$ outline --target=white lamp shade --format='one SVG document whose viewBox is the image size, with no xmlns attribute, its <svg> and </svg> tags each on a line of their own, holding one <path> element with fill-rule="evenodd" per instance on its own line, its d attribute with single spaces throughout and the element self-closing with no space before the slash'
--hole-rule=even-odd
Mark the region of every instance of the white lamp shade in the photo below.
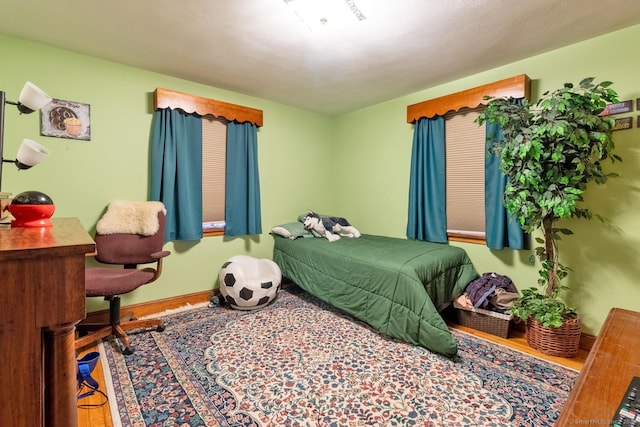
<svg viewBox="0 0 640 427">
<path fill-rule="evenodd" d="M 24 86 L 20 94 L 19 99 L 19 103 L 34 111 L 38 110 L 43 107 L 53 99 L 38 87 L 32 83 L 27 81 Z"/>
<path fill-rule="evenodd" d="M 16 159 L 19 163 L 18 167 L 25 169 L 32 167 L 38 164 L 50 155 L 50 151 L 40 144 L 30 139 L 24 139 L 19 147 Z"/>
</svg>

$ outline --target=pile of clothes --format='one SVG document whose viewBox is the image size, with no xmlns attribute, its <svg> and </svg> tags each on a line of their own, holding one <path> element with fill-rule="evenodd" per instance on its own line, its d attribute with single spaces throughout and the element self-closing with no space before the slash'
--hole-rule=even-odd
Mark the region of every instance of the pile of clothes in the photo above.
<svg viewBox="0 0 640 427">
<path fill-rule="evenodd" d="M 515 300 L 520 297 L 516 287 L 513 282 L 509 277 L 494 272 L 484 273 L 478 278 L 469 283 L 466 288 L 464 293 L 455 300 L 457 307 L 473 310 L 478 308 L 502 313 L 506 313 L 512 307 Z"/>
</svg>

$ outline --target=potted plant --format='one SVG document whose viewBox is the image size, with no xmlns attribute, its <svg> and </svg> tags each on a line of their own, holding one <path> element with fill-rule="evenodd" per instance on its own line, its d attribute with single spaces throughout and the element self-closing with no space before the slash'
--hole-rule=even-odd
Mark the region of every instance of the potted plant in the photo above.
<svg viewBox="0 0 640 427">
<path fill-rule="evenodd" d="M 604 160 L 621 161 L 620 157 L 613 153 L 614 147 L 612 136 L 614 121 L 607 116 L 600 116 L 608 103 L 618 103 L 617 93 L 610 87 L 612 83 L 605 81 L 596 84 L 593 78 L 586 78 L 576 87 L 568 82 L 561 88 L 544 94 L 535 104 L 524 99 L 520 104 L 509 98 L 491 98 L 476 122 L 480 124 L 487 122 L 500 125 L 504 136 L 503 141 L 492 141 L 492 151 L 499 154 L 502 173 L 508 178 L 503 198 L 508 212 L 516 217 L 524 231 L 533 234 L 537 244 L 529 260 L 534 264 L 537 257 L 540 264 L 538 287 L 523 289 L 521 298 L 516 301 L 511 312 L 516 317 L 526 322 L 527 339 L 530 346 L 548 354 L 570 358 L 577 352 L 580 336 L 580 319 L 575 310 L 567 306 L 559 297 L 560 292 L 568 288 L 560 283 L 571 270 L 559 261 L 558 242 L 562 235 L 574 234 L 567 228 L 558 226 L 558 221 L 570 218 L 598 219 L 606 221 L 602 216 L 595 214 L 583 204 L 583 195 L 589 183 L 602 184 L 617 174 L 604 172 L 602 165 Z"/>
</svg>

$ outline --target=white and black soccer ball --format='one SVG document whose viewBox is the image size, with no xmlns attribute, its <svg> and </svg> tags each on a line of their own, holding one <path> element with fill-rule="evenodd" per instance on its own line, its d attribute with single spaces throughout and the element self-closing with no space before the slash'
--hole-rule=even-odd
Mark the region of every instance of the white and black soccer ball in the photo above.
<svg viewBox="0 0 640 427">
<path fill-rule="evenodd" d="M 258 309 L 265 306 L 276 298 L 281 281 L 281 271 L 276 263 L 268 259 L 259 259 L 242 255 L 231 257 L 227 262 L 225 262 L 219 272 L 220 291 L 225 301 L 235 309 L 246 310 Z"/>
</svg>

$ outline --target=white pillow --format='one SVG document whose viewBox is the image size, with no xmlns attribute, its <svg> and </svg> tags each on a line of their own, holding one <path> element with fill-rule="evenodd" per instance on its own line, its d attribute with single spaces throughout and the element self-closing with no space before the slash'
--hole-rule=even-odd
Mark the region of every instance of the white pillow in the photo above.
<svg viewBox="0 0 640 427">
<path fill-rule="evenodd" d="M 301 237 L 314 237 L 310 231 L 305 229 L 303 224 L 299 222 L 292 222 L 283 224 L 276 226 L 271 229 L 271 233 L 282 237 L 287 238 L 292 240 Z"/>
</svg>

